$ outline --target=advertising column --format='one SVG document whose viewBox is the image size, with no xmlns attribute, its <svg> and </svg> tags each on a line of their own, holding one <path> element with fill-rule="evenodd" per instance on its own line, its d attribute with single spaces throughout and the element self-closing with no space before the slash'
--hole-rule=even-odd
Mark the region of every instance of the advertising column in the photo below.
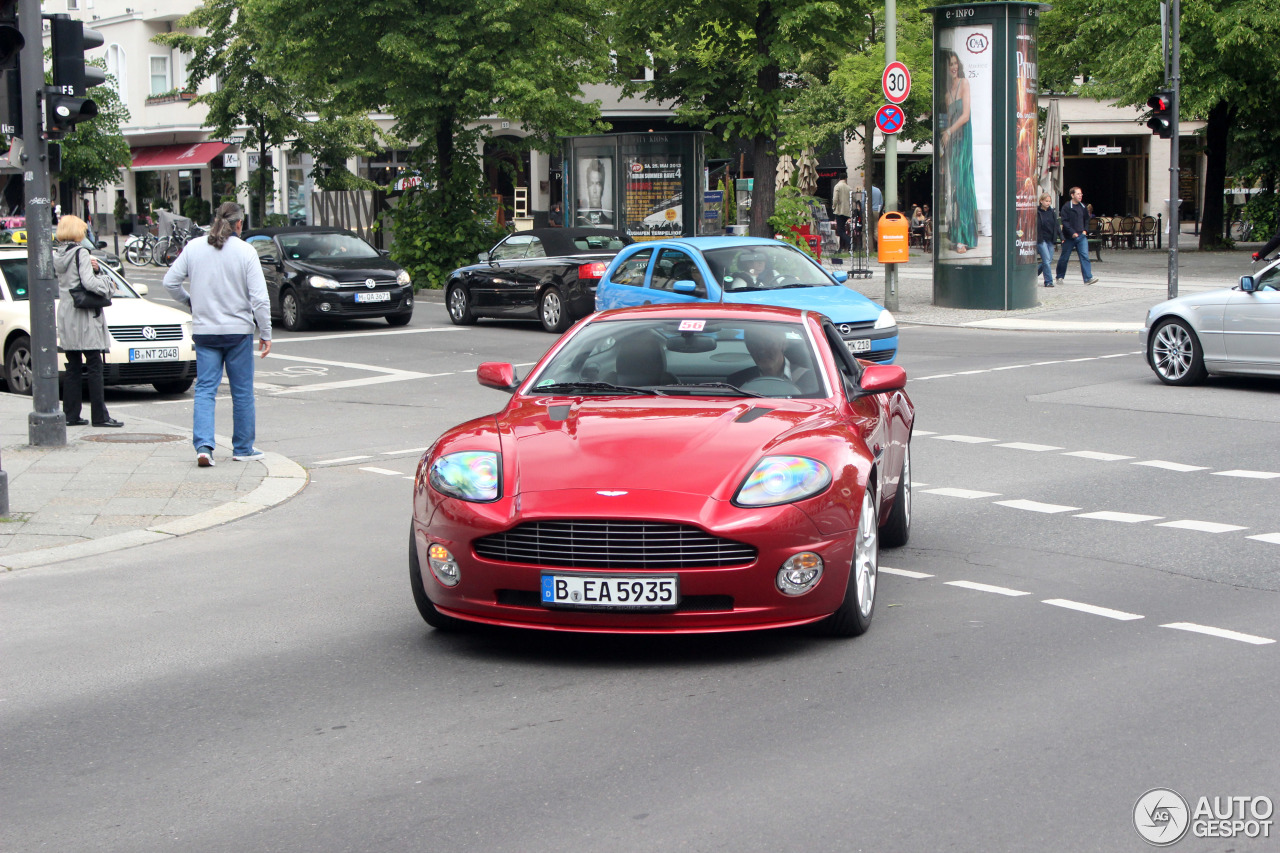
<svg viewBox="0 0 1280 853">
<path fill-rule="evenodd" d="M 1037 112 L 1038 91 L 1035 34 L 1040 4 L 1021 2 L 998 2 L 933 8 L 935 28 L 934 115 L 934 304 L 952 307 L 1007 310 L 1035 306 L 1035 240 Z"/>
</svg>

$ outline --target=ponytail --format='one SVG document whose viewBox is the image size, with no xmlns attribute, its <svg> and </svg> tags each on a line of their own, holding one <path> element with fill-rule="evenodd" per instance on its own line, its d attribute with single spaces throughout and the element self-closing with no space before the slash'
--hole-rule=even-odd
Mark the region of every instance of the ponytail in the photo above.
<svg viewBox="0 0 1280 853">
<path fill-rule="evenodd" d="M 208 244 L 219 250 L 224 246 L 227 239 L 234 231 L 234 223 L 243 219 L 244 213 L 243 208 L 233 202 L 226 202 L 217 208 L 208 236 Z"/>
</svg>

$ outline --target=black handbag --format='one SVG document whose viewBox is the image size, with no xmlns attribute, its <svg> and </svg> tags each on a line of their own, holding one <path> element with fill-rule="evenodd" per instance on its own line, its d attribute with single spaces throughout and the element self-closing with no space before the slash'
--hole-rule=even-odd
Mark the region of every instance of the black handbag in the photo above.
<svg viewBox="0 0 1280 853">
<path fill-rule="evenodd" d="M 85 288 L 82 283 L 69 289 L 75 308 L 85 310 L 91 310 L 105 308 L 112 304 L 111 297 L 98 294 Z"/>
</svg>

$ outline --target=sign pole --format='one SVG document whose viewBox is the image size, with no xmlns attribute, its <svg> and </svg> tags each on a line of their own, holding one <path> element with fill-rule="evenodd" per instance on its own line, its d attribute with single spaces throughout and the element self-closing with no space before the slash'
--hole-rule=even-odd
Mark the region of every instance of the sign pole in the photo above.
<svg viewBox="0 0 1280 853">
<path fill-rule="evenodd" d="M 897 192 L 898 182 L 896 133 L 889 133 L 885 135 L 885 180 L 884 195 L 885 211 L 896 211 L 898 206 Z M 896 62 L 896 0 L 886 0 L 885 49 L 886 65 Z M 886 264 L 884 308 L 895 313 L 899 308 L 897 285 L 897 264 Z"/>
<path fill-rule="evenodd" d="M 1180 233 L 1180 200 L 1178 196 L 1180 191 L 1179 144 L 1180 56 L 1179 34 L 1180 22 L 1180 0 L 1170 0 L 1170 46 L 1171 52 L 1169 64 L 1170 73 L 1169 80 L 1172 92 L 1170 114 L 1170 169 L 1169 224 L 1168 299 L 1177 298 L 1179 281 L 1178 256 L 1178 241 Z"/>
</svg>

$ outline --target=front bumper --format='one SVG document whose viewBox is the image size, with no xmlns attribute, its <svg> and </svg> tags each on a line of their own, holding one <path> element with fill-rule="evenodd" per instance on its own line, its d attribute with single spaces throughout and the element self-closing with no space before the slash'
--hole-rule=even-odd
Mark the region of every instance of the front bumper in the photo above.
<svg viewBox="0 0 1280 853">
<path fill-rule="evenodd" d="M 336 318 L 353 319 L 367 317 L 376 317 L 413 312 L 413 286 L 396 286 L 391 287 L 336 289 L 326 289 L 307 287 L 302 290 L 301 308 L 305 316 L 312 318 Z M 357 296 L 375 293 L 390 293 L 387 301 L 375 302 L 357 301 Z"/>
</svg>

